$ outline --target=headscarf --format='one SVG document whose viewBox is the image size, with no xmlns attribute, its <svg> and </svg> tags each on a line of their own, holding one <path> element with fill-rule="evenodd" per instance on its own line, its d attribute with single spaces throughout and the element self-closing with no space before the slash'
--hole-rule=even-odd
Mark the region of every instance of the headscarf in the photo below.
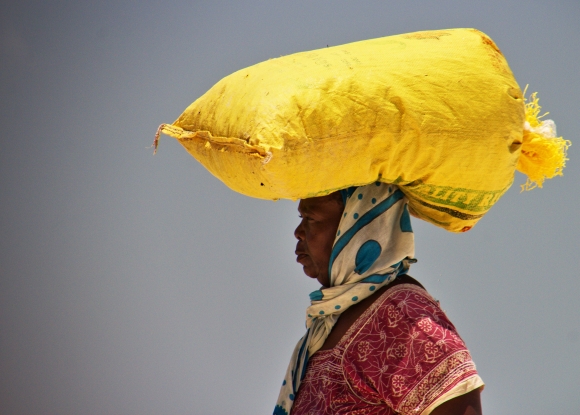
<svg viewBox="0 0 580 415">
<path fill-rule="evenodd" d="M 411 263 L 416 262 L 414 258 L 414 240 L 408 208 L 408 200 L 397 186 L 377 182 L 369 185 L 347 189 L 341 192 L 345 201 L 345 207 L 334 242 L 329 263 L 330 286 L 321 288 L 310 294 L 311 304 L 306 311 L 306 333 L 296 346 L 291 358 L 273 415 L 286 415 L 290 413 L 294 398 L 306 371 L 309 357 L 321 348 L 341 313 L 391 282 L 399 275 L 405 274 Z"/>
</svg>

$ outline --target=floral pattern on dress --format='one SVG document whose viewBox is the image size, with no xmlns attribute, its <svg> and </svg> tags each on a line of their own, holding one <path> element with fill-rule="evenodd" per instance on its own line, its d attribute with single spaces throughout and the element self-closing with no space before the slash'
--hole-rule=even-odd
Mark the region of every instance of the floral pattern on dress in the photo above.
<svg viewBox="0 0 580 415">
<path fill-rule="evenodd" d="M 422 331 L 426 333 L 430 333 L 432 329 L 431 319 L 429 318 L 424 318 L 420 320 L 417 325 Z"/>
<path fill-rule="evenodd" d="M 292 409 L 292 415 L 360 414 L 395 415 L 419 414 L 432 403 L 460 382 L 477 375 L 475 366 L 467 349 L 454 327 L 436 302 L 426 291 L 415 285 L 401 284 L 388 290 L 363 313 L 334 348 L 317 352 L 311 357 Z"/>
</svg>

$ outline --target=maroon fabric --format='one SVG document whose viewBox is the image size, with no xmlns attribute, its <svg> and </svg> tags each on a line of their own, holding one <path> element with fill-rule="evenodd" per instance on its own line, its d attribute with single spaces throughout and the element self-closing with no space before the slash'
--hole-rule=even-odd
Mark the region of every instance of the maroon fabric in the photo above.
<svg viewBox="0 0 580 415">
<path fill-rule="evenodd" d="M 457 333 L 455 328 L 435 301 L 426 291 L 415 285 L 402 284 L 389 289 L 356 321 L 334 349 L 319 351 L 310 358 L 305 377 L 301 384 L 292 409 L 292 415 L 323 414 L 348 414 L 352 415 L 373 414 L 389 415 L 396 414 L 419 414 L 440 397 L 462 381 L 477 374 L 474 363 L 464 343 Z"/>
</svg>

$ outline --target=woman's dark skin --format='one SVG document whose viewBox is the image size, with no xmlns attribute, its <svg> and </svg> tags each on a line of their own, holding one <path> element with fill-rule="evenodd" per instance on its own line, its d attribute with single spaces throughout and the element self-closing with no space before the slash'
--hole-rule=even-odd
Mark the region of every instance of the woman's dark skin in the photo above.
<svg viewBox="0 0 580 415">
<path fill-rule="evenodd" d="M 325 287 L 329 287 L 330 283 L 328 272 L 329 261 L 333 243 L 344 208 L 342 197 L 338 191 L 329 195 L 315 198 L 302 199 L 299 204 L 298 209 L 301 221 L 294 233 L 298 241 L 296 248 L 297 262 L 301 264 L 306 275 L 317 280 Z M 423 288 L 421 284 L 408 275 L 403 275 L 387 286 L 383 287 L 371 296 L 350 307 L 341 314 L 337 322 L 320 350 L 332 349 L 346 333 L 351 326 L 364 311 L 387 290 L 399 284 L 408 283 L 417 285 Z M 429 415 L 481 415 L 480 388 L 465 394 L 454 398 L 440 405 L 432 411 Z"/>
</svg>

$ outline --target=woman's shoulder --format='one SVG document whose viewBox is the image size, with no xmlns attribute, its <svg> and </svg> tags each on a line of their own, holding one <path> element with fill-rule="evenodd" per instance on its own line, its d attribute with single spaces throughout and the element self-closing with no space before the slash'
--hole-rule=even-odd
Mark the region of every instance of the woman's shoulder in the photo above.
<svg viewBox="0 0 580 415">
<path fill-rule="evenodd" d="M 424 286 L 418 281 L 409 275 L 405 274 L 399 276 L 391 283 L 385 287 L 386 291 L 388 291 L 395 287 L 400 285 L 407 284 L 413 285 L 419 287 L 425 291 L 426 293 L 426 290 Z"/>
<path fill-rule="evenodd" d="M 360 327 L 368 323 L 369 317 L 373 317 L 381 307 L 384 307 L 387 301 L 393 301 L 407 293 L 415 293 L 426 298 L 431 298 L 420 283 L 408 275 L 402 275 L 390 284 L 379 289 L 371 296 L 352 306 L 341 315 L 324 344 L 320 350 L 327 350 L 339 345 L 344 345 L 352 335 L 358 331 Z"/>
<path fill-rule="evenodd" d="M 399 310 L 401 315 L 405 315 L 409 319 L 419 316 L 433 315 L 437 320 L 441 317 L 447 319 L 438 302 L 430 295 L 422 284 L 408 275 L 402 275 L 390 284 L 382 288 L 375 296 L 372 302 L 358 320 L 355 325 L 359 327 L 368 324 L 370 320 L 376 320 L 385 322 L 384 315 L 390 312 L 395 308 Z"/>
<path fill-rule="evenodd" d="M 393 282 L 386 289 L 373 303 L 358 323 L 358 337 L 374 334 L 378 331 L 400 332 L 404 335 L 412 336 L 415 329 L 431 322 L 444 329 L 456 333 L 456 329 L 440 306 L 439 302 L 431 296 L 420 283 L 408 275 L 404 275 Z M 442 335 L 442 333 L 431 333 L 435 335 Z"/>
<path fill-rule="evenodd" d="M 420 284 L 411 282 L 408 277 L 393 285 L 376 300 L 348 334 L 348 341 L 343 344 L 342 365 L 346 381 L 357 395 L 362 396 L 369 402 L 386 402 L 398 412 L 405 413 L 411 408 L 424 408 L 433 403 L 435 398 L 467 379 L 478 375 L 465 344 L 439 305 Z"/>
</svg>

